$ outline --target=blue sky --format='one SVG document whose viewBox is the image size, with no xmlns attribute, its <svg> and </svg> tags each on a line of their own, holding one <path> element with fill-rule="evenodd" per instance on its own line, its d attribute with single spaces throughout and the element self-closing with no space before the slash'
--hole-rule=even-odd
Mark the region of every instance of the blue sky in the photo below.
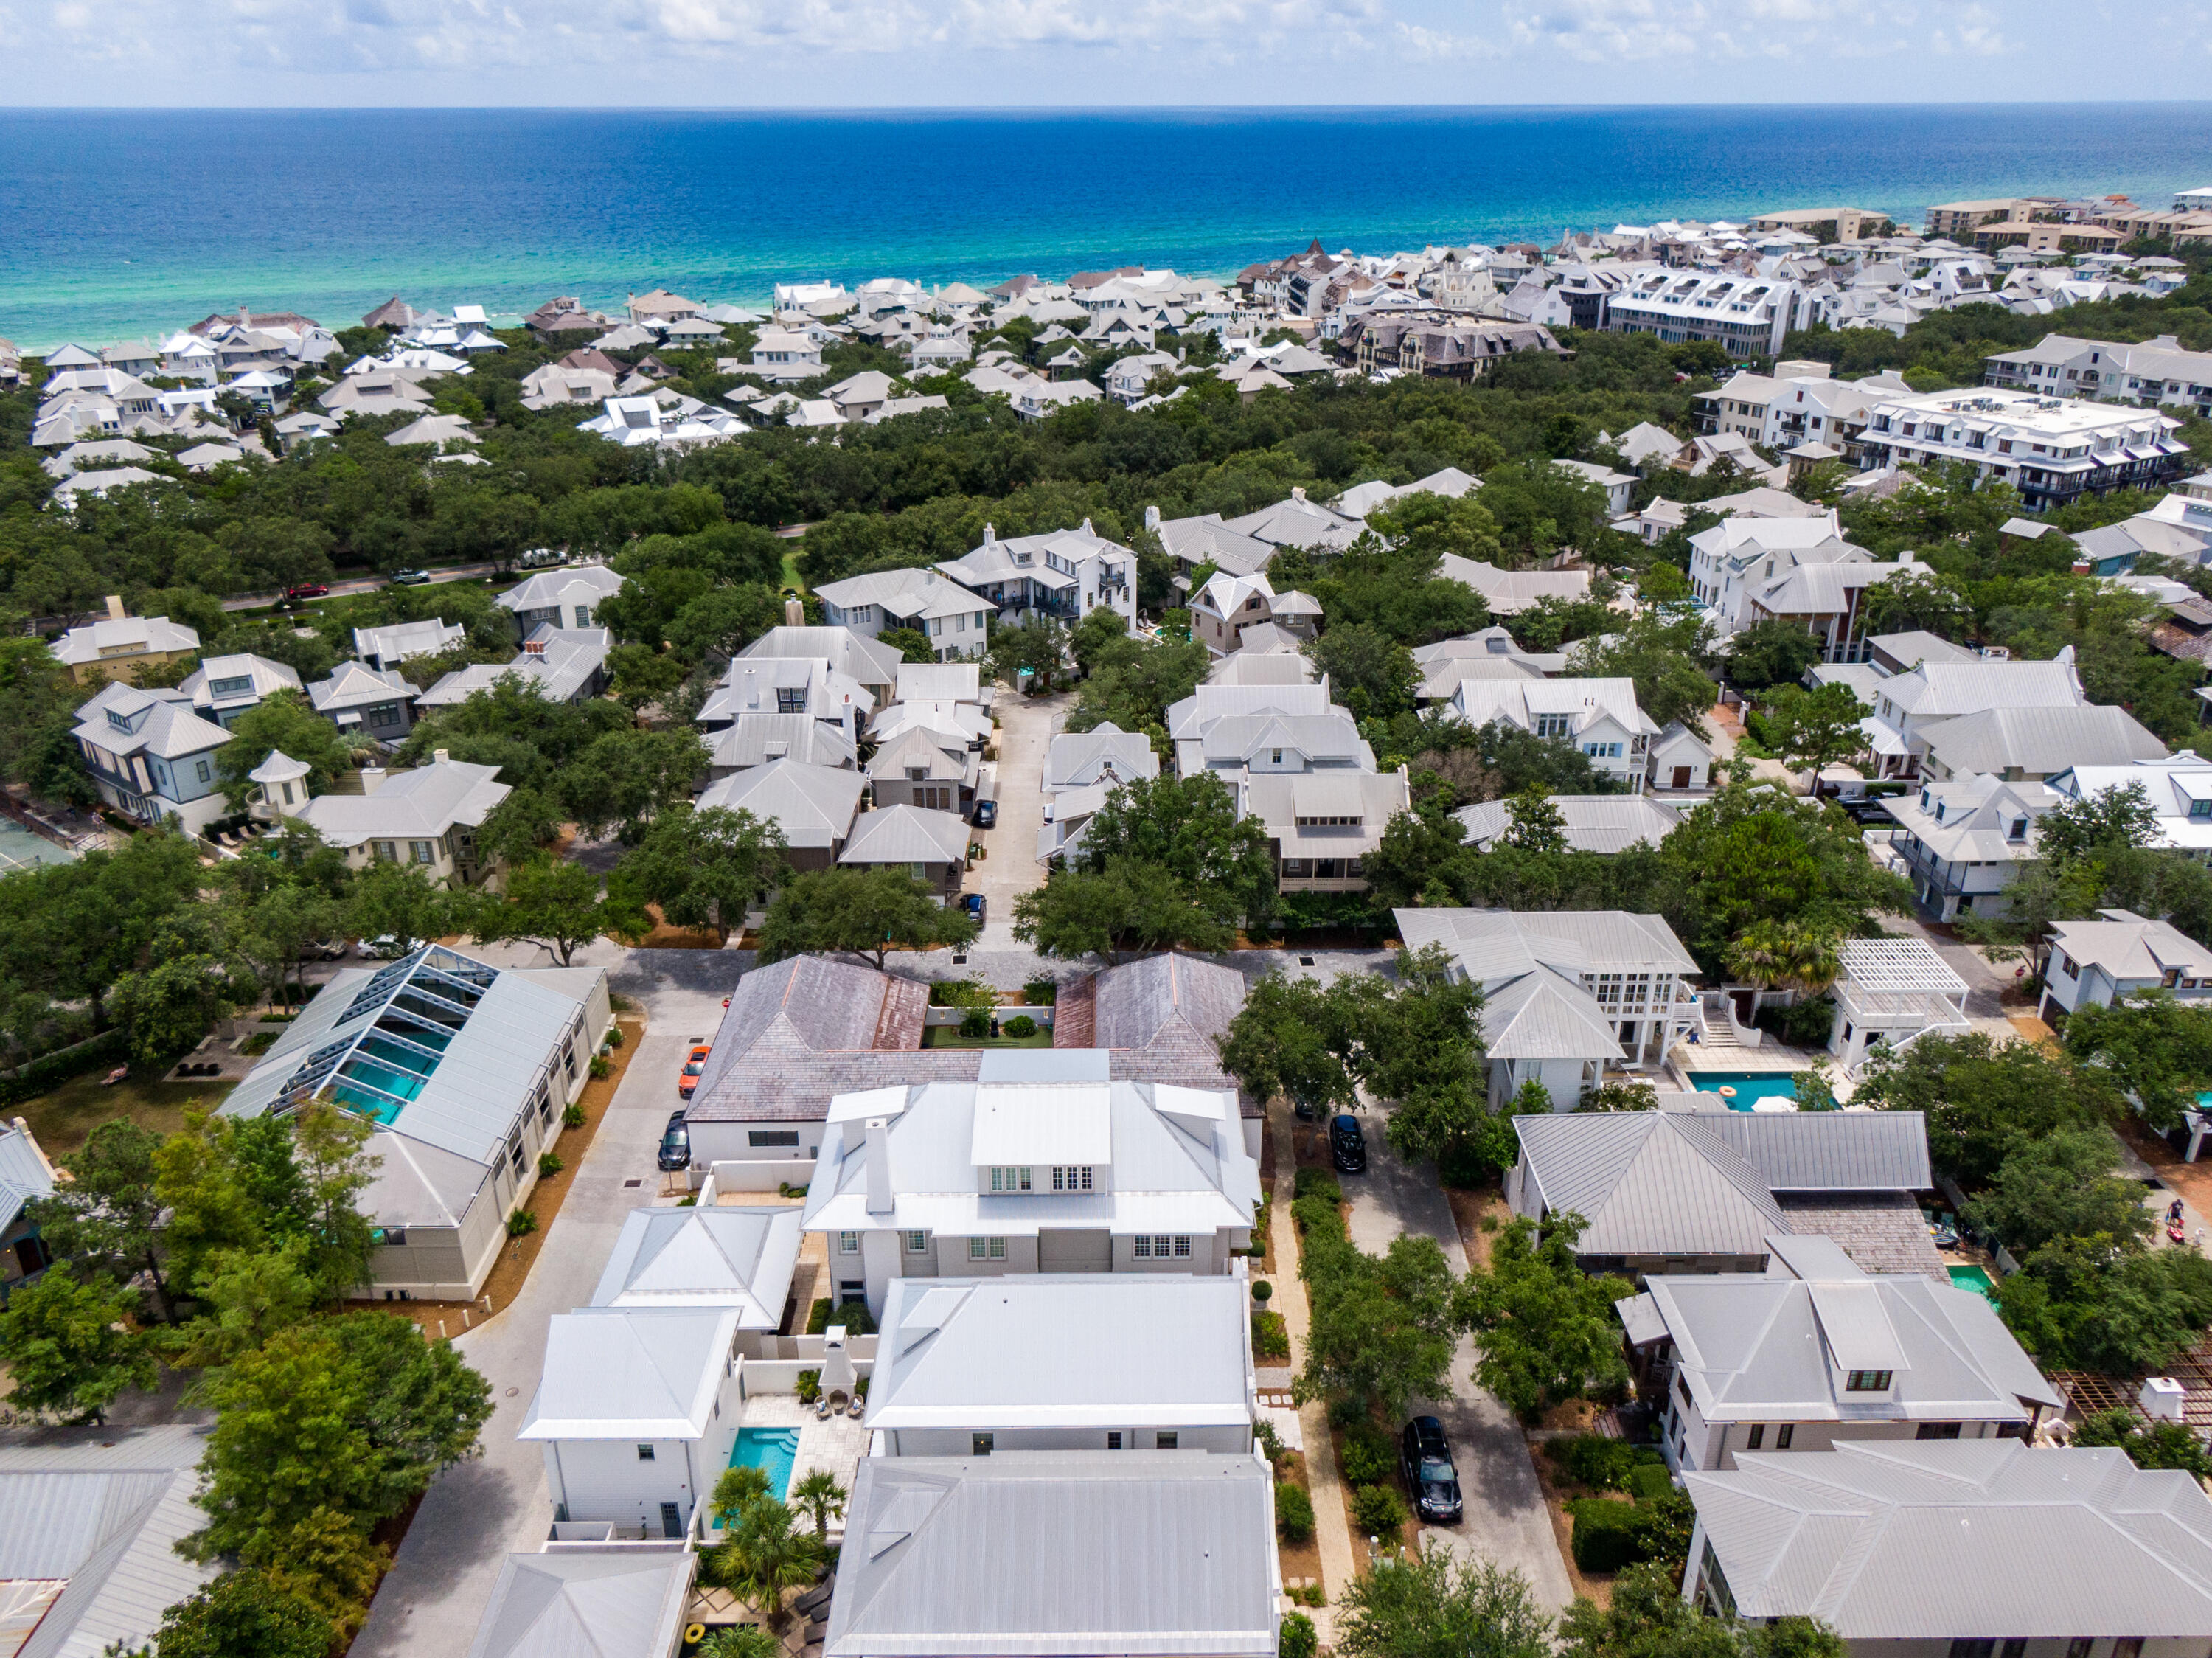
<svg viewBox="0 0 2212 1658">
<path fill-rule="evenodd" d="M 2212 2 L 2121 7 L 2106 0 L 0 0 L 0 55 L 18 67 L 0 88 L 0 104 L 190 106 L 1008 107 L 2004 101 L 2202 98 L 2212 82 Z"/>
</svg>

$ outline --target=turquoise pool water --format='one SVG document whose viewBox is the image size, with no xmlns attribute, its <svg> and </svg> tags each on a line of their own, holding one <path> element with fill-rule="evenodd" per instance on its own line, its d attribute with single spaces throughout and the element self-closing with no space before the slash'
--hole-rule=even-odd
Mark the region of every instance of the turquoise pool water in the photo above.
<svg viewBox="0 0 2212 1658">
<path fill-rule="evenodd" d="M 796 1428 L 739 1427 L 729 1466 L 761 1467 L 769 1475 L 769 1495 L 780 1500 L 786 1496 L 793 1472 L 800 1430 Z"/>
<path fill-rule="evenodd" d="M 1972 1291 L 1994 1303 L 1994 1283 L 1986 1270 L 1977 1265 L 1959 1265 L 1954 1264 L 1947 1268 L 1953 1287 Z"/>
<path fill-rule="evenodd" d="M 1795 1099 L 1796 1072 L 1728 1072 L 1712 1071 L 1692 1073 L 1692 1082 L 1696 1091 L 1718 1093 L 1723 1085 L 1735 1088 L 1736 1094 L 1727 1101 L 1731 1110 L 1753 1111 L 1756 1100 L 1765 1099 Z"/>
</svg>

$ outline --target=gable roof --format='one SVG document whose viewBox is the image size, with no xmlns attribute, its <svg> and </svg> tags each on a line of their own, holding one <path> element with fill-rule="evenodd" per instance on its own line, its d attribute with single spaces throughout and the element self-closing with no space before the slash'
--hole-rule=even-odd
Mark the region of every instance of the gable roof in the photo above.
<svg viewBox="0 0 2212 1658">
<path fill-rule="evenodd" d="M 1953 773 L 1987 773 L 2000 777 L 2014 768 L 2032 777 L 2047 777 L 2087 758 L 2105 764 L 2166 758 L 2170 752 L 2160 740 L 2124 709 L 2103 704 L 1995 707 L 1924 725 L 1915 735 L 1915 740 Z"/>
<path fill-rule="evenodd" d="M 1126 732 L 1109 721 L 1082 733 L 1063 733 L 1053 738 L 1047 753 L 1042 785 L 1046 791 L 1088 787 L 1110 778 L 1115 782 L 1158 778 L 1160 768 L 1158 758 L 1144 734 Z"/>
<path fill-rule="evenodd" d="M 785 758 L 740 771 L 709 784 L 696 800 L 700 810 L 719 808 L 750 811 L 756 818 L 774 820 L 782 828 L 787 847 L 835 850 L 851 834 L 866 781 L 856 771 Z"/>
<path fill-rule="evenodd" d="M 317 795 L 296 814 L 332 845 L 349 849 L 371 839 L 438 838 L 457 824 L 477 828 L 513 790 L 496 780 L 500 767 L 436 759 L 430 765 L 390 774 L 371 795 Z"/>
</svg>

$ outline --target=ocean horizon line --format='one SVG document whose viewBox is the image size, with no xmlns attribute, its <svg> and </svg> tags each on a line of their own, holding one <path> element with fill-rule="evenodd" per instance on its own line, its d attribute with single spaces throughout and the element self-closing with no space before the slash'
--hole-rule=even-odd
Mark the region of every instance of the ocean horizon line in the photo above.
<svg viewBox="0 0 2212 1658">
<path fill-rule="evenodd" d="M 1037 115 L 1089 118 L 1226 114 L 1246 119 L 1400 113 L 1416 116 L 1545 113 L 1578 114 L 1822 109 L 1870 112 L 1929 109 L 2212 109 L 2212 98 L 1959 98 L 1904 100 L 1802 97 L 1788 100 L 1677 99 L 1662 101 L 1608 101 L 1594 102 L 1523 101 L 1435 103 L 1358 102 L 1345 103 L 899 104 L 827 105 L 507 103 L 190 103 L 80 104 L 0 101 L 0 115 L 265 114 L 544 114 L 641 116 L 694 114 L 839 119 L 922 115 L 958 119 Z"/>
</svg>

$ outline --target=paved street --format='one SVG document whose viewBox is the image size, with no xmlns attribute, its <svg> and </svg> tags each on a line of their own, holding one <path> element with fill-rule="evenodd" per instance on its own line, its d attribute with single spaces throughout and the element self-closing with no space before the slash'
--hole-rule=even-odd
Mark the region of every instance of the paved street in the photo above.
<svg viewBox="0 0 2212 1658">
<path fill-rule="evenodd" d="M 430 572 L 431 584 L 483 578 L 494 574 L 496 565 L 486 563 L 434 570 Z M 330 597 L 345 597 L 377 590 L 388 584 L 386 577 L 376 576 L 334 582 L 330 584 Z M 240 595 L 222 601 L 222 610 L 230 613 L 267 607 L 279 601 L 283 593 L 274 591 L 261 594 Z"/>
<path fill-rule="evenodd" d="M 1046 754 L 1057 723 L 1073 703 L 1066 693 L 1030 699 L 1001 686 L 994 706 L 1000 722 L 998 736 L 998 826 L 977 835 L 988 856 L 968 873 L 966 890 L 987 896 L 987 919 L 978 950 L 1018 948 L 1012 934 L 1014 899 L 1043 883 L 1044 869 L 1036 860 L 1036 842 L 1042 822 L 1042 777 Z"/>
<path fill-rule="evenodd" d="M 1475 1350 L 1471 1338 L 1462 1338 L 1449 1368 L 1455 1397 L 1443 1401 L 1416 1401 L 1415 1410 L 1438 1415 L 1452 1443 L 1466 1506 L 1466 1519 L 1456 1527 L 1424 1527 L 1422 1541 L 1439 1543 L 1463 1559 L 1486 1557 L 1523 1573 L 1540 1606 L 1563 1610 L 1572 1598 L 1571 1587 L 1520 1428 L 1504 1407 L 1473 1381 Z M 1369 1146 L 1369 1171 L 1340 1178 L 1352 1207 L 1351 1239 L 1364 1251 L 1381 1253 L 1402 1234 L 1424 1234 L 1437 1238 L 1455 1275 L 1464 1275 L 1469 1265 L 1448 1203 L 1430 1167 L 1409 1167 L 1386 1144 L 1380 1112 L 1360 1112 Z"/>
<path fill-rule="evenodd" d="M 578 959 L 605 961 L 614 990 L 644 1009 L 647 1029 L 517 1301 L 453 1344 L 492 1383 L 496 1411 L 483 1432 L 482 1458 L 448 1471 L 428 1492 L 352 1651 L 357 1658 L 453 1658 L 466 1650 L 507 1551 L 537 1549 L 551 1522 L 540 1448 L 514 1438 L 538 1381 L 550 1317 L 586 1302 L 628 1210 L 652 1200 L 659 1185 L 653 1154 L 674 1095 L 684 1045 L 713 1033 L 738 969 L 733 953 L 623 950 L 604 941 Z M 508 966 L 546 965 L 543 950 L 497 946 L 483 954 Z"/>
</svg>

